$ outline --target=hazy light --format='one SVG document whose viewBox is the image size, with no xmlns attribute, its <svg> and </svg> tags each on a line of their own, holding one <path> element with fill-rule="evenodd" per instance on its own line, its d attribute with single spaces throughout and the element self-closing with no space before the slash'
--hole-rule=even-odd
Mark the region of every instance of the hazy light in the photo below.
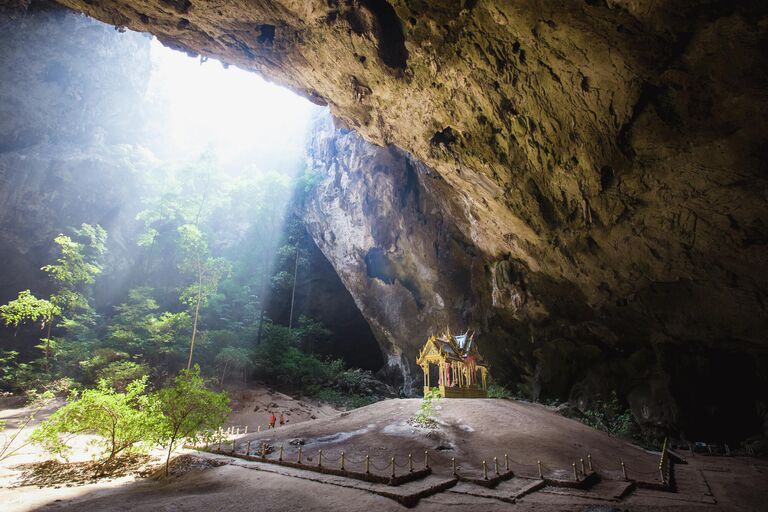
<svg viewBox="0 0 768 512">
<path fill-rule="evenodd" d="M 287 164 L 300 160 L 304 150 L 308 126 L 312 118 L 320 109 L 305 99 L 279 86 L 269 83 L 254 73 L 247 72 L 231 66 L 227 70 L 219 62 L 210 60 L 201 64 L 200 60 L 167 48 L 154 39 L 151 46 L 152 74 L 148 92 L 151 101 L 155 102 L 162 129 L 162 154 L 179 158 L 192 158 L 209 148 L 214 150 L 224 165 L 244 165 L 272 162 Z"/>
</svg>

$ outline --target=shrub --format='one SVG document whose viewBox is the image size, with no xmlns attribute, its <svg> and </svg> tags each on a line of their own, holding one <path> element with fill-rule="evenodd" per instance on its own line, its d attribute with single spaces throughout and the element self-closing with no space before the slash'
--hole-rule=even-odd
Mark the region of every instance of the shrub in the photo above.
<svg viewBox="0 0 768 512">
<path fill-rule="evenodd" d="M 488 398 L 513 398 L 514 394 L 511 390 L 499 384 L 491 382 L 488 387 L 487 394 Z"/>
<path fill-rule="evenodd" d="M 129 383 L 148 375 L 150 373 L 149 368 L 146 364 L 129 361 L 114 361 L 96 372 L 99 381 L 105 381 L 109 387 L 113 388 L 119 391 L 124 391 L 127 387 Z"/>
<path fill-rule="evenodd" d="M 68 403 L 59 409 L 32 434 L 32 440 L 54 454 L 66 456 L 70 449 L 61 437 L 67 434 L 95 434 L 101 438 L 93 443 L 102 447 L 102 455 L 108 455 L 107 460 L 111 460 L 120 453 L 147 450 L 156 436 L 160 419 L 157 410 L 149 396 L 145 394 L 147 378 L 143 377 L 130 383 L 123 394 L 109 387 L 106 381 L 100 381 L 98 388 L 85 390 L 80 394 L 73 392 Z"/>
<path fill-rule="evenodd" d="M 594 428 L 622 437 L 632 437 L 635 433 L 636 428 L 634 419 L 630 411 L 622 407 L 618 399 L 616 392 L 614 391 L 609 400 L 598 400 L 594 402 L 590 408 L 583 411 L 582 422 Z"/>
<path fill-rule="evenodd" d="M 435 403 L 440 400 L 440 393 L 439 389 L 435 387 L 426 392 L 422 400 L 419 410 L 416 415 L 411 418 L 412 423 L 422 427 L 433 428 L 436 426 L 436 422 L 433 416 Z"/>
</svg>

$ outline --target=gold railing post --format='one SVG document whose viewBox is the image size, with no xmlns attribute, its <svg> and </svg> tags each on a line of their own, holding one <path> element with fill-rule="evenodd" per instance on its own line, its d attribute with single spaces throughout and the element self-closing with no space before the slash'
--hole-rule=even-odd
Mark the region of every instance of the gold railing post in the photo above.
<svg viewBox="0 0 768 512">
<path fill-rule="evenodd" d="M 284 447 L 281 443 L 279 451 L 279 462 L 282 462 L 283 460 L 283 455 Z"/>
<path fill-rule="evenodd" d="M 486 481 L 488 478 L 488 474 L 486 461 L 484 460 L 482 461 L 483 471 L 483 476 Z"/>
<path fill-rule="evenodd" d="M 455 475 L 457 474 L 457 470 L 455 458 L 453 456 L 451 459 L 452 467 L 452 471 L 453 475 Z"/>
<path fill-rule="evenodd" d="M 587 457 L 588 463 L 588 467 L 590 471 L 593 471 L 592 461 L 591 456 L 591 454 L 588 454 Z"/>
<path fill-rule="evenodd" d="M 625 481 L 627 480 L 627 476 L 626 467 L 623 461 L 620 461 L 623 477 Z"/>
<path fill-rule="evenodd" d="M 298 450 L 298 461 L 297 459 L 298 464 L 302 464 L 302 447 L 303 446 L 299 445 Z"/>
<path fill-rule="evenodd" d="M 393 457 L 391 457 L 391 477 L 394 478 L 395 478 L 395 458 Z"/>
<path fill-rule="evenodd" d="M 341 466 L 340 468 L 343 472 L 345 469 L 345 452 L 343 451 L 341 451 Z"/>
<path fill-rule="evenodd" d="M 543 476 L 541 462 L 540 460 L 537 460 L 538 474 L 539 478 L 543 480 Z"/>
<path fill-rule="evenodd" d="M 366 455 L 365 460 L 365 473 L 368 474 L 370 473 L 370 462 L 369 455 Z"/>
<path fill-rule="evenodd" d="M 261 431 L 261 425 L 258 425 L 257 428 L 257 433 L 260 433 Z"/>
<path fill-rule="evenodd" d="M 428 450 L 425 450 L 425 459 L 424 466 L 425 464 L 425 469 L 428 469 L 429 467 L 429 461 Z"/>
<path fill-rule="evenodd" d="M 409 472 L 412 473 L 413 471 L 413 463 L 412 454 L 410 451 L 408 454 Z"/>
<path fill-rule="evenodd" d="M 582 475 L 582 476 L 586 476 L 586 472 L 585 463 L 583 458 L 580 458 L 581 471 Z"/>
<path fill-rule="evenodd" d="M 494 457 L 493 459 L 494 461 L 494 465 L 495 473 L 498 477 L 499 473 L 499 467 L 497 457 Z"/>
<path fill-rule="evenodd" d="M 505 453 L 504 457 L 505 459 L 505 469 L 508 473 L 509 469 L 509 461 L 508 454 Z"/>
<path fill-rule="evenodd" d="M 246 456 L 250 456 L 250 450 L 251 442 L 250 439 L 247 443 L 246 452 Z"/>
<path fill-rule="evenodd" d="M 320 449 L 318 453 L 318 467 L 322 467 L 322 449 Z"/>
<path fill-rule="evenodd" d="M 575 462 L 573 462 L 572 465 L 573 472 L 574 478 L 577 482 L 579 480 Z"/>
<path fill-rule="evenodd" d="M 244 428 L 244 434 L 247 434 L 248 432 L 248 426 L 247 424 Z"/>
</svg>

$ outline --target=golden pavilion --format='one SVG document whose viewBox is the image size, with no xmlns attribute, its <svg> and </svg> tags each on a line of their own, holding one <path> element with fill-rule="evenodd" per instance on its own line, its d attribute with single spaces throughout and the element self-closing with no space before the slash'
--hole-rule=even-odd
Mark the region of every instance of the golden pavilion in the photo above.
<svg viewBox="0 0 768 512">
<path fill-rule="evenodd" d="M 442 397 L 449 398 L 487 398 L 487 381 L 488 369 L 473 340 L 473 336 L 468 333 L 462 335 L 454 336 L 448 331 L 444 334 L 430 337 L 422 348 L 416 361 L 423 371 L 424 375 L 424 393 L 437 386 Z"/>
</svg>

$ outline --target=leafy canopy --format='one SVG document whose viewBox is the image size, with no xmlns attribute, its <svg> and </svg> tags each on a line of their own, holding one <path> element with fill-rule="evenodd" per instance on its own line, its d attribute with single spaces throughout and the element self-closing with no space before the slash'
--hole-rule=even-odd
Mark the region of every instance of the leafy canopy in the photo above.
<svg viewBox="0 0 768 512">
<path fill-rule="evenodd" d="M 191 370 L 182 370 L 174 380 L 173 386 L 161 389 L 152 397 L 160 413 L 160 423 L 158 427 L 159 440 L 168 445 L 168 456 L 166 460 L 166 472 L 167 474 L 170 455 L 178 440 L 185 438 L 198 440 L 204 432 L 217 429 L 223 425 L 230 411 L 228 395 L 223 392 L 219 393 L 207 390 L 201 377 L 199 365 L 195 365 Z"/>
<path fill-rule="evenodd" d="M 60 315 L 60 308 L 49 300 L 37 298 L 28 290 L 20 291 L 17 298 L 4 305 L 0 306 L 0 315 L 6 326 L 19 327 L 22 323 L 40 321 L 43 326 L 52 320 L 54 316 Z"/>
</svg>

